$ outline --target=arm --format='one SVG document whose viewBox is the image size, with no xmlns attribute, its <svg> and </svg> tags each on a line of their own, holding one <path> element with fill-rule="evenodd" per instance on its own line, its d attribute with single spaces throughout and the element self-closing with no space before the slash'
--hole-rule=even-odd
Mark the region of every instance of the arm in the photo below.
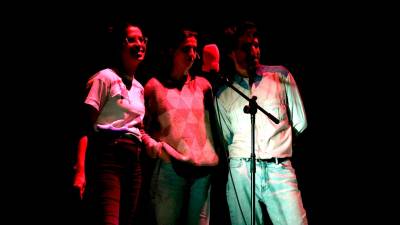
<svg viewBox="0 0 400 225">
<path fill-rule="evenodd" d="M 291 73 L 289 72 L 287 77 L 287 81 L 285 83 L 286 94 L 288 107 L 289 111 L 289 118 L 295 134 L 298 135 L 303 132 L 306 128 L 307 126 L 307 122 L 304 108 L 302 100 L 298 88 L 294 79 Z"/>
<path fill-rule="evenodd" d="M 89 105 L 85 105 L 85 114 L 84 118 L 90 123 L 86 122 L 84 127 L 83 125 L 82 134 L 78 142 L 77 153 L 77 157 L 76 162 L 74 166 L 75 173 L 73 181 L 73 187 L 79 190 L 80 196 L 82 200 L 85 189 L 86 184 L 85 167 L 85 161 L 87 148 L 89 139 L 88 137 L 91 130 L 98 116 L 99 112 L 93 107 Z"/>
<path fill-rule="evenodd" d="M 140 129 L 141 134 L 141 138 L 145 146 L 147 154 L 152 158 L 158 158 L 161 154 L 162 148 L 162 143 L 160 142 L 158 142 L 148 135 L 144 130 L 145 129 Z"/>
<path fill-rule="evenodd" d="M 81 137 L 78 143 L 77 160 L 77 161 L 74 167 L 75 173 L 74 179 L 73 182 L 73 187 L 79 190 L 80 196 L 81 200 L 82 199 L 86 184 L 85 169 L 85 158 L 87 146 L 88 138 L 86 135 Z"/>
<path fill-rule="evenodd" d="M 157 120 L 157 108 L 158 104 L 155 98 L 155 91 L 158 87 L 159 83 L 155 79 L 151 79 L 144 87 L 144 91 L 145 105 L 146 111 L 144 119 L 144 129 L 140 129 L 141 134 L 141 138 L 145 146 L 146 151 L 150 158 L 160 158 L 165 161 L 169 161 L 169 157 L 164 148 L 163 147 L 163 142 L 160 142 L 152 138 L 149 134 L 153 135 L 161 130 Z"/>
</svg>

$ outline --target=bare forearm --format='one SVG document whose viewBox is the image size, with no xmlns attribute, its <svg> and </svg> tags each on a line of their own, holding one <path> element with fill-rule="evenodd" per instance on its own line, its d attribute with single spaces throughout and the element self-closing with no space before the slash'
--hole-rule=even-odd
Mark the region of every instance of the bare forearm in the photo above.
<svg viewBox="0 0 400 225">
<path fill-rule="evenodd" d="M 76 170 L 80 170 L 84 171 L 85 165 L 85 159 L 87 147 L 88 141 L 88 136 L 85 135 L 80 138 L 78 145 L 77 154 L 77 158 L 76 162 L 75 167 Z"/>
</svg>

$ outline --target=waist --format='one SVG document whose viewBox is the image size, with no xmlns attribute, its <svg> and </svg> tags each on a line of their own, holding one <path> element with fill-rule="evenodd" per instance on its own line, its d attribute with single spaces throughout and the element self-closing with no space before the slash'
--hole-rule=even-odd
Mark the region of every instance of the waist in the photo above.
<svg viewBox="0 0 400 225">
<path fill-rule="evenodd" d="M 114 144 L 126 143 L 127 144 L 139 144 L 142 142 L 139 139 L 139 138 L 132 134 L 128 133 L 124 134 L 122 134 L 119 136 L 114 138 L 113 140 Z"/>
<path fill-rule="evenodd" d="M 287 160 L 289 160 L 292 158 L 288 157 L 279 158 L 277 157 L 271 157 L 273 158 L 263 159 L 259 159 L 261 158 L 256 159 L 256 162 L 261 162 L 274 163 L 279 164 Z M 236 159 L 243 160 L 249 162 L 251 161 L 251 158 L 233 158 L 231 159 Z"/>
<path fill-rule="evenodd" d="M 99 131 L 101 132 L 97 132 L 94 134 L 95 138 L 96 139 L 103 142 L 110 142 L 116 144 L 120 143 L 135 144 L 140 144 L 141 142 L 141 140 L 135 134 L 131 133 L 122 132 L 106 131 Z"/>
</svg>

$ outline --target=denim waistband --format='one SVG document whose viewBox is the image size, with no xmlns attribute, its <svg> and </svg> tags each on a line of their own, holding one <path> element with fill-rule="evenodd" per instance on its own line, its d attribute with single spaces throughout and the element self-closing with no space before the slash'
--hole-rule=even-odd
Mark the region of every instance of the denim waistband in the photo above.
<svg viewBox="0 0 400 225">
<path fill-rule="evenodd" d="M 289 160 L 292 158 L 288 157 L 279 158 L 277 157 L 271 157 L 273 158 L 263 159 L 259 159 L 261 158 L 256 159 L 256 162 L 263 162 L 274 163 L 279 164 L 287 160 Z M 241 160 L 248 161 L 248 162 L 251 161 L 251 158 L 231 158 L 233 159 L 237 159 Z"/>
<path fill-rule="evenodd" d="M 120 143 L 137 144 L 141 144 L 140 138 L 131 133 L 113 132 L 106 132 L 102 131 L 104 132 L 99 132 L 95 133 L 94 137 L 99 141 L 102 142 L 110 142 L 116 144 Z"/>
</svg>

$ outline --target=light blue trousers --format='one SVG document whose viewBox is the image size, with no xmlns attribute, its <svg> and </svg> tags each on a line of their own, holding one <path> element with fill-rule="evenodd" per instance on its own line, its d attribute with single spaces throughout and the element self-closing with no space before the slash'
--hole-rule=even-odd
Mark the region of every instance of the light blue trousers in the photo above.
<svg viewBox="0 0 400 225">
<path fill-rule="evenodd" d="M 300 192 L 298 188 L 295 172 L 289 159 L 279 164 L 274 162 L 256 161 L 255 187 L 255 216 L 256 224 L 263 224 L 264 216 L 269 216 L 274 225 L 304 225 L 308 224 L 305 210 L 303 206 Z M 230 171 L 228 177 L 227 190 L 227 198 L 232 225 L 251 225 L 251 176 L 250 165 L 251 161 L 248 159 L 238 159 L 232 158 L 229 163 Z M 262 211 L 261 204 L 265 204 L 268 215 L 263 215 Z"/>
<path fill-rule="evenodd" d="M 151 190 L 152 202 L 154 207 L 156 220 L 158 225 L 176 225 L 182 218 L 186 218 L 185 221 L 181 221 L 181 223 L 189 225 L 195 225 L 207 223 L 209 219 L 208 206 L 207 206 L 210 183 L 210 175 L 198 177 L 187 177 L 179 176 L 174 169 L 171 163 L 166 163 L 161 160 L 158 160 L 152 177 Z M 186 215 L 182 215 L 182 211 L 186 213 Z"/>
</svg>

